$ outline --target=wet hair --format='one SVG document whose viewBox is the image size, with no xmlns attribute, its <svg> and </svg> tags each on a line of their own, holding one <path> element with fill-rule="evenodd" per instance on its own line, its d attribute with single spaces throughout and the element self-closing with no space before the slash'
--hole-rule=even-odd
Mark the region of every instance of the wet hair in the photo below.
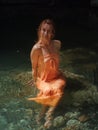
<svg viewBox="0 0 98 130">
<path fill-rule="evenodd" d="M 48 19 L 44 19 L 46 20 L 43 20 L 40 24 L 38 28 L 38 37 L 40 37 L 40 35 L 41 27 L 45 24 L 51 25 L 52 27 L 52 38 L 54 38 L 55 34 L 55 25 L 53 21 L 54 20 Z"/>
</svg>

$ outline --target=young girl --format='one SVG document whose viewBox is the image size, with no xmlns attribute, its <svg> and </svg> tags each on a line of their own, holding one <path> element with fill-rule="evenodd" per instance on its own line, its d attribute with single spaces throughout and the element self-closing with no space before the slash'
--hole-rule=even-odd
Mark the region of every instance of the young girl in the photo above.
<svg viewBox="0 0 98 130">
<path fill-rule="evenodd" d="M 32 74 L 35 85 L 38 88 L 39 92 L 36 97 L 32 98 L 29 98 L 29 100 L 33 100 L 41 104 L 46 108 L 48 105 L 49 109 L 46 114 L 46 121 L 44 125 L 47 128 L 51 126 L 52 120 L 52 114 L 55 108 L 58 104 L 63 94 L 64 87 L 66 86 L 66 80 L 63 74 L 59 69 L 59 64 L 60 60 L 59 51 L 61 46 L 61 42 L 58 40 L 54 40 L 55 30 L 53 21 L 49 19 L 46 19 L 42 21 L 38 29 L 38 40 L 33 47 L 30 54 L 31 61 L 32 67 Z M 40 116 L 41 118 L 41 115 Z"/>
</svg>

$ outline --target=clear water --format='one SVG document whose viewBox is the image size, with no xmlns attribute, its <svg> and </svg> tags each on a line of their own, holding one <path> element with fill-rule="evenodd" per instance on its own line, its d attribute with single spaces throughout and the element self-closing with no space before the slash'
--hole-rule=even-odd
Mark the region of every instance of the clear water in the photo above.
<svg viewBox="0 0 98 130">
<path fill-rule="evenodd" d="M 44 130 L 44 129 L 43 125 L 45 120 L 42 121 L 41 124 L 37 124 L 36 121 L 36 117 L 38 116 L 39 112 L 41 109 L 41 105 L 34 102 L 31 102 L 26 99 L 30 96 L 35 96 L 37 92 L 36 88 L 32 87 L 27 84 L 29 80 L 31 80 L 32 76 L 31 75 L 31 66 L 29 57 L 29 53 L 26 53 L 20 50 L 16 50 L 12 51 L 1 51 L 0 56 L 0 129 L 3 130 Z M 67 96 L 67 100 L 66 104 L 60 105 L 54 112 L 54 118 L 61 116 L 64 117 L 64 123 L 59 124 L 53 120 L 54 124 L 50 129 L 57 130 L 72 130 L 70 129 L 79 130 L 97 130 L 98 128 L 98 107 L 97 103 L 93 102 L 92 104 L 85 103 L 81 106 L 74 107 L 69 104 L 70 100 L 68 96 Z M 97 80 L 95 83 L 93 75 L 93 71 L 97 70 L 97 55 L 95 52 L 88 50 L 88 52 L 84 49 L 76 48 L 74 49 L 69 49 L 61 52 L 61 68 L 66 71 L 66 70 L 73 73 L 81 75 L 84 75 L 87 80 L 88 80 L 93 84 L 97 84 Z M 79 120 L 79 115 L 86 115 L 86 117 L 80 122 L 78 122 Z M 62 118 L 58 118 L 59 122 L 63 122 Z M 70 123 L 69 127 L 68 125 L 68 120 Z M 76 118 L 77 120 L 77 124 L 75 120 L 75 119 Z M 68 116 L 68 113 L 70 113 L 70 116 Z M 67 95 L 68 95 L 69 89 L 67 93 Z M 84 121 L 82 121 L 86 119 L 88 120 Z M 96 74 L 97 76 L 97 71 Z"/>
</svg>

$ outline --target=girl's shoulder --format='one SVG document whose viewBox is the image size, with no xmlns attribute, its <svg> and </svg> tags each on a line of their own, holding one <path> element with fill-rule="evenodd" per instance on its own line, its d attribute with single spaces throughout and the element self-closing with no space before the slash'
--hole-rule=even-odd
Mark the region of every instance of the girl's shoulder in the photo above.
<svg viewBox="0 0 98 130">
<path fill-rule="evenodd" d="M 33 50 L 41 50 L 41 44 L 37 43 L 35 43 L 32 49 Z"/>
<path fill-rule="evenodd" d="M 37 43 L 35 43 L 32 48 L 31 50 L 31 54 L 36 53 L 40 53 L 41 49 L 40 45 Z"/>
<path fill-rule="evenodd" d="M 39 43 L 35 43 L 33 47 L 33 49 L 40 49 L 41 47 Z"/>
<path fill-rule="evenodd" d="M 53 44 L 57 50 L 60 50 L 61 46 L 61 41 L 59 40 L 53 40 Z"/>
</svg>

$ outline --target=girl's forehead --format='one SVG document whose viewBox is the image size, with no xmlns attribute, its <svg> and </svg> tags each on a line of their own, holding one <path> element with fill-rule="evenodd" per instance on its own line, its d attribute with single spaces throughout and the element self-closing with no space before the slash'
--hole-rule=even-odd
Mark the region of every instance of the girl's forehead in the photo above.
<svg viewBox="0 0 98 130">
<path fill-rule="evenodd" d="M 46 23 L 44 24 L 43 24 L 41 28 L 52 29 L 53 28 L 52 25 Z"/>
</svg>

